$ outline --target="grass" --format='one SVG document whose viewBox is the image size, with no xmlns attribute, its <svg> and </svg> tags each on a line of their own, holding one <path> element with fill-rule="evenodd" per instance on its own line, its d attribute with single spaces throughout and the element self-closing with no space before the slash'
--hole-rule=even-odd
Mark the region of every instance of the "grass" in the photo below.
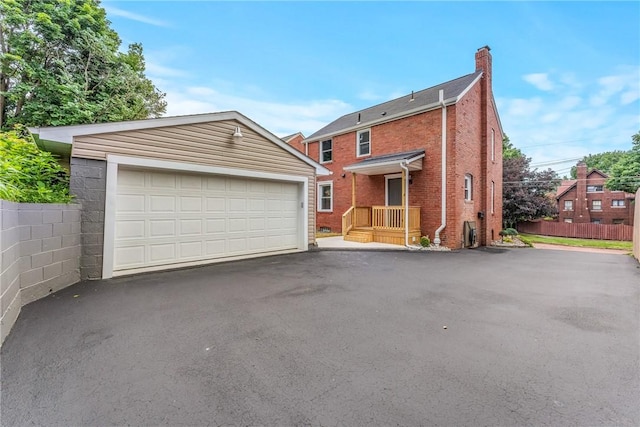
<svg viewBox="0 0 640 427">
<path fill-rule="evenodd" d="M 526 243 L 539 243 L 560 245 L 578 247 L 585 247 L 605 249 L 615 249 L 632 251 L 633 247 L 633 243 L 628 241 L 620 241 L 604 240 L 588 239 L 568 238 L 562 237 L 546 236 L 526 234 L 520 234 L 521 239 Z"/>
</svg>

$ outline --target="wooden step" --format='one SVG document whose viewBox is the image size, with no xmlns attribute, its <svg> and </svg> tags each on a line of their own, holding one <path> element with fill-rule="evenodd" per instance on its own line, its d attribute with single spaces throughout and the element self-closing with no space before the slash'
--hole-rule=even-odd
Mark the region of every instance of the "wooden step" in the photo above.
<svg viewBox="0 0 640 427">
<path fill-rule="evenodd" d="M 348 234 L 344 236 L 344 240 L 356 242 L 361 243 L 366 243 L 373 242 L 373 230 L 350 230 Z"/>
</svg>

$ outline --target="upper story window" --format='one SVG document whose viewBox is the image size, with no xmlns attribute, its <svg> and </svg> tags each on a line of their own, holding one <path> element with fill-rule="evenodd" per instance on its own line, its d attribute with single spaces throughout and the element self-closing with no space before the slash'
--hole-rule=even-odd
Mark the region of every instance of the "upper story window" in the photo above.
<svg viewBox="0 0 640 427">
<path fill-rule="evenodd" d="M 333 181 L 327 181 L 325 182 L 318 182 L 317 210 L 321 212 L 332 212 L 333 208 Z"/>
<path fill-rule="evenodd" d="M 370 155 L 371 151 L 370 130 L 362 130 L 357 132 L 357 155 L 358 157 Z"/>
<path fill-rule="evenodd" d="M 320 163 L 324 163 L 331 162 L 332 160 L 332 141 L 333 140 L 329 139 L 320 142 Z"/>
<path fill-rule="evenodd" d="M 491 131 L 491 160 L 494 161 L 495 161 L 495 131 L 493 128 Z"/>
<path fill-rule="evenodd" d="M 473 193 L 472 195 L 473 187 L 473 178 L 471 174 L 466 174 L 464 178 L 464 198 L 467 202 L 472 200 Z"/>
<path fill-rule="evenodd" d="M 602 210 L 602 201 L 600 200 L 593 200 L 592 203 L 592 210 Z"/>
<path fill-rule="evenodd" d="M 588 185 L 587 188 L 587 192 L 602 192 L 603 190 L 603 185 Z"/>
<path fill-rule="evenodd" d="M 567 211 L 572 211 L 573 209 L 573 201 L 571 200 L 565 200 L 564 203 L 564 210 Z"/>
<path fill-rule="evenodd" d="M 623 199 L 613 199 L 612 202 L 611 206 L 614 207 L 625 207 L 625 200 Z"/>
</svg>

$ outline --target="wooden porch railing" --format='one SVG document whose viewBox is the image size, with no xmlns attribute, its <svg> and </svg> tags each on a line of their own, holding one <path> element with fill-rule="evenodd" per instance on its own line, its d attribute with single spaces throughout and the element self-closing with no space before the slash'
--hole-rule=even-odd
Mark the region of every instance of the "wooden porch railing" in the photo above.
<svg viewBox="0 0 640 427">
<path fill-rule="evenodd" d="M 351 229 L 359 227 L 371 227 L 371 208 L 367 207 L 355 207 L 351 206 L 342 216 L 342 235 L 345 236 Z"/>
<path fill-rule="evenodd" d="M 372 226 L 374 229 L 391 230 L 404 230 L 405 214 L 404 207 L 399 206 L 372 206 Z M 420 207 L 412 207 L 409 208 L 409 230 L 420 230 Z"/>
</svg>

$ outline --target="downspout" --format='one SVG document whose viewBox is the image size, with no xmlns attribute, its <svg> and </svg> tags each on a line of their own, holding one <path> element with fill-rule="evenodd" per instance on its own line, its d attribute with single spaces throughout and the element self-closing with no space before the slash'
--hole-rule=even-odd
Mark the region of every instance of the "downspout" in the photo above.
<svg viewBox="0 0 640 427">
<path fill-rule="evenodd" d="M 405 178 L 404 181 L 405 188 L 404 215 L 405 216 L 404 221 L 405 243 L 405 247 L 409 247 L 408 224 L 409 226 L 409 184 L 408 186 L 409 179 L 409 175 L 408 162 L 405 160 L 400 163 L 400 167 L 403 169 Z"/>
<path fill-rule="evenodd" d="M 308 156 L 309 156 L 309 152 L 307 151 L 309 151 L 308 147 L 308 143 L 303 144 L 305 145 L 305 155 Z"/>
<path fill-rule="evenodd" d="M 442 189 L 441 212 L 441 226 L 435 231 L 434 242 L 435 246 L 439 247 L 441 242 L 440 233 L 446 226 L 446 151 L 446 122 L 447 118 L 446 105 L 444 101 L 444 90 L 439 90 L 439 102 L 442 107 L 442 130 L 441 153 L 441 181 Z"/>
</svg>

